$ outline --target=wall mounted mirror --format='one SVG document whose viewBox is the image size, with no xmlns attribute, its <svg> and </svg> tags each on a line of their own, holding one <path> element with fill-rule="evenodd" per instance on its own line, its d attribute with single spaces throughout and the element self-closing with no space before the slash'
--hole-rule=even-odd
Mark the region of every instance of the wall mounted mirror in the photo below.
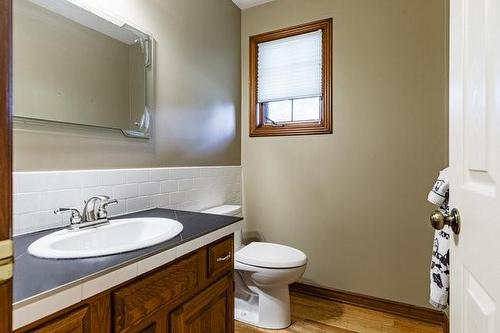
<svg viewBox="0 0 500 333">
<path fill-rule="evenodd" d="M 150 34 L 141 31 L 132 25 L 65 0 L 14 0 L 13 45 L 13 107 L 15 119 L 25 121 L 36 120 L 117 129 L 131 137 L 149 138 L 152 124 L 153 58 L 153 40 Z"/>
</svg>

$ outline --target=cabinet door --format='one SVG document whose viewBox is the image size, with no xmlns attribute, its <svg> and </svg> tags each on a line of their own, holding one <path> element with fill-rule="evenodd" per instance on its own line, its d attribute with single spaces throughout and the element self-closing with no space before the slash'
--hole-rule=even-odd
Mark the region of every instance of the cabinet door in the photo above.
<svg viewBox="0 0 500 333">
<path fill-rule="evenodd" d="M 233 281 L 232 274 L 228 274 L 176 310 L 171 315 L 171 333 L 230 333 L 234 332 L 233 315 L 234 302 L 233 291 Z"/>
<path fill-rule="evenodd" d="M 64 315 L 50 322 L 39 327 L 31 332 L 36 333 L 85 333 L 89 332 L 88 315 L 88 307 L 84 307 Z"/>
</svg>

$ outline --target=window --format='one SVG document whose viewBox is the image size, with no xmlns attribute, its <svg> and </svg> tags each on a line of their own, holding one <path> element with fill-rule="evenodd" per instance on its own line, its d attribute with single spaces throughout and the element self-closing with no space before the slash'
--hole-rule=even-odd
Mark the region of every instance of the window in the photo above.
<svg viewBox="0 0 500 333">
<path fill-rule="evenodd" d="M 332 86 L 331 82 L 332 74 L 332 19 L 328 19 L 250 37 L 250 136 L 268 136 L 314 134 L 321 134 L 332 133 Z"/>
</svg>

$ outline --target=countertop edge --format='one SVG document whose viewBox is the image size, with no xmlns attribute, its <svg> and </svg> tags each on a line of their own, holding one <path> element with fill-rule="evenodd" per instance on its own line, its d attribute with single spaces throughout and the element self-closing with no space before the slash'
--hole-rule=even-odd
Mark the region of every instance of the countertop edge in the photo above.
<svg viewBox="0 0 500 333">
<path fill-rule="evenodd" d="M 14 303 L 13 306 L 13 329 L 17 329 L 27 325 L 49 315 L 93 296 L 163 265 L 173 261 L 178 258 L 186 254 L 211 243 L 234 232 L 242 229 L 243 223 L 243 219 L 233 223 L 162 251 L 154 252 L 142 257 L 135 258 L 71 282 Z"/>
</svg>

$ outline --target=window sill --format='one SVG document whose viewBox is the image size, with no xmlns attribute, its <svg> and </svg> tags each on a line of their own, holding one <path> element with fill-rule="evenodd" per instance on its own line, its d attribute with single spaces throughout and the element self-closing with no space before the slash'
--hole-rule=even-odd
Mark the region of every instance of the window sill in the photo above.
<svg viewBox="0 0 500 333">
<path fill-rule="evenodd" d="M 266 125 L 258 127 L 251 127 L 249 133 L 249 137 L 258 137 L 281 136 L 311 135 L 328 134 L 332 134 L 332 128 L 331 123 L 327 124 L 314 125 L 308 124 L 296 125 L 272 126 Z"/>
</svg>

